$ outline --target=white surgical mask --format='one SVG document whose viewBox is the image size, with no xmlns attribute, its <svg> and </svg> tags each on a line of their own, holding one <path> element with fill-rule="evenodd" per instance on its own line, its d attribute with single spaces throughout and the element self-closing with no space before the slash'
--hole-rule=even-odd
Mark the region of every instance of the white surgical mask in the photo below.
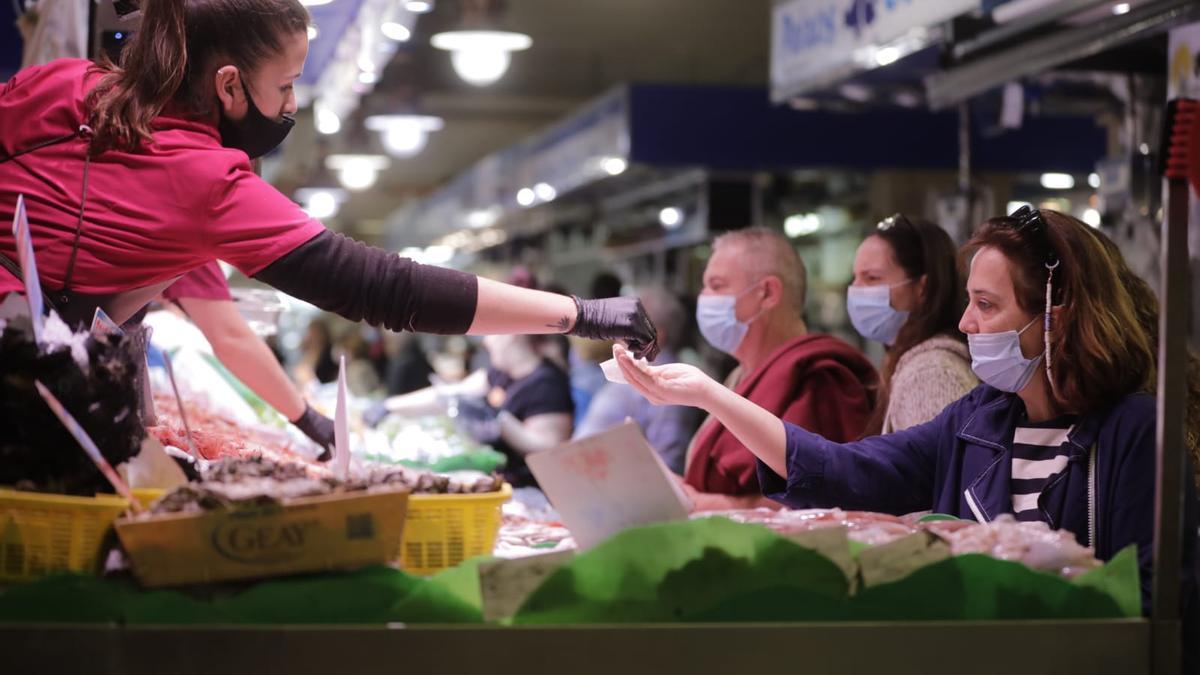
<svg viewBox="0 0 1200 675">
<path fill-rule="evenodd" d="M 850 286 L 847 290 L 847 310 L 853 325 L 862 337 L 890 346 L 894 343 L 899 331 L 909 317 L 909 312 L 894 309 L 890 303 L 890 288 L 912 282 L 906 280 L 892 285 Z"/>
<path fill-rule="evenodd" d="M 1029 359 L 1025 358 L 1021 351 L 1019 339 L 1020 335 L 1037 321 L 1036 317 L 1019 331 L 1011 330 L 992 333 L 971 334 L 967 336 L 973 371 L 982 381 L 999 390 L 1012 393 L 1020 392 L 1028 383 L 1036 371 L 1042 355 Z"/>
<path fill-rule="evenodd" d="M 741 292 L 733 295 L 701 295 L 697 300 L 696 316 L 700 333 L 713 347 L 732 356 L 745 337 L 750 325 L 758 315 L 745 322 L 739 321 L 736 317 L 736 303 L 740 297 L 758 285 L 754 284 Z"/>
</svg>

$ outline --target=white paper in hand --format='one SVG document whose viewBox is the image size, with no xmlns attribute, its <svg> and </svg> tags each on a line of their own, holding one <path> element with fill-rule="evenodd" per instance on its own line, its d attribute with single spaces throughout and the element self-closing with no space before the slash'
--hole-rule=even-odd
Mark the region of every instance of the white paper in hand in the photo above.
<svg viewBox="0 0 1200 675">
<path fill-rule="evenodd" d="M 347 480 L 349 476 L 350 455 L 347 416 L 347 390 L 345 368 L 345 358 L 343 354 L 340 359 L 337 386 L 337 406 L 334 419 L 335 452 L 334 462 L 335 474 L 342 480 Z"/>
<path fill-rule="evenodd" d="M 610 382 L 621 384 L 628 384 L 626 379 L 617 362 L 617 356 L 619 349 L 619 345 L 614 345 L 613 350 L 614 357 L 599 364 L 602 371 L 606 379 Z M 648 366 L 649 362 L 645 359 L 634 358 L 635 364 L 639 366 Z"/>
<path fill-rule="evenodd" d="M 527 464 L 580 547 L 588 548 L 627 528 L 654 523 L 687 519 L 690 505 L 668 470 L 633 422 L 626 423 L 597 435 L 577 440 L 552 450 L 527 456 Z"/>
<path fill-rule="evenodd" d="M 41 345 L 42 341 L 44 320 L 43 316 L 44 306 L 31 235 L 23 195 L 18 195 L 12 226 L 17 250 L 18 262 L 21 268 L 34 336 L 35 343 Z"/>
<path fill-rule="evenodd" d="M 615 358 L 601 362 L 599 365 L 606 379 L 610 382 L 621 384 L 626 384 L 628 383 L 620 369 Z"/>
</svg>

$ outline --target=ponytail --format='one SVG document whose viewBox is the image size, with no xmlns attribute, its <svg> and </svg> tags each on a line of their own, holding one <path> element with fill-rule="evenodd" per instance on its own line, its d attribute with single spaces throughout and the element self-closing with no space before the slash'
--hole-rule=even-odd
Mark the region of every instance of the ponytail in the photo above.
<svg viewBox="0 0 1200 675">
<path fill-rule="evenodd" d="M 187 0 L 141 0 L 142 16 L 141 26 L 123 52 L 120 66 L 108 65 L 108 72 L 88 97 L 88 106 L 91 110 L 89 124 L 93 130 L 90 151 L 93 156 L 109 148 L 135 152 L 143 143 L 151 140 L 151 125 L 167 103 L 173 98 L 183 81 L 187 70 L 187 55 L 185 26 Z"/>
</svg>

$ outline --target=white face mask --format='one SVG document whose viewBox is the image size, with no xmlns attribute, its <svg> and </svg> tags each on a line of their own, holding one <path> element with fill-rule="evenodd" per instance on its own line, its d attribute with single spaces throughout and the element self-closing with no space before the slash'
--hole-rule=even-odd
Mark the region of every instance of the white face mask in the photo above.
<svg viewBox="0 0 1200 675">
<path fill-rule="evenodd" d="M 984 382 L 1002 391 L 1013 393 L 1021 391 L 1028 383 L 1036 371 L 1042 355 L 1029 359 L 1025 358 L 1021 351 L 1019 339 L 1021 334 L 1038 321 L 1036 317 L 1019 331 L 1011 330 L 992 333 L 971 334 L 967 336 L 973 371 Z"/>
<path fill-rule="evenodd" d="M 912 280 L 906 280 L 892 285 L 850 286 L 847 290 L 847 310 L 853 326 L 864 338 L 882 343 L 889 346 L 894 343 L 899 331 L 909 317 L 909 312 L 896 310 L 890 305 L 890 288 L 907 284 Z"/>
<path fill-rule="evenodd" d="M 757 282 L 739 293 L 731 295 L 701 295 L 697 300 L 696 316 L 700 333 L 713 347 L 727 354 L 733 355 L 745 337 L 751 323 L 761 315 L 761 311 L 746 322 L 739 321 L 736 317 L 736 303 L 741 296 L 757 287 Z"/>
</svg>

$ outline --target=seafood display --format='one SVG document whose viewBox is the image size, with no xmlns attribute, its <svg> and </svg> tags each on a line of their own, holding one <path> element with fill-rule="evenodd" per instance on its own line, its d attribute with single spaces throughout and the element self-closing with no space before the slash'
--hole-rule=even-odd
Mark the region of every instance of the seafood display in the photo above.
<svg viewBox="0 0 1200 675">
<path fill-rule="evenodd" d="M 1039 522 L 1020 522 L 1007 513 L 988 523 L 954 519 L 922 521 L 914 516 L 899 517 L 880 513 L 831 509 L 777 510 L 761 509 L 706 512 L 693 517 L 724 517 L 736 522 L 760 524 L 782 534 L 790 534 L 828 527 L 846 527 L 849 540 L 872 546 L 886 544 L 923 530 L 931 532 L 947 542 L 953 555 L 982 554 L 1004 560 L 1017 561 L 1033 569 L 1057 573 L 1069 578 L 1101 565 L 1091 550 L 1079 544 L 1069 531 L 1053 530 L 1046 524 Z"/>
</svg>

